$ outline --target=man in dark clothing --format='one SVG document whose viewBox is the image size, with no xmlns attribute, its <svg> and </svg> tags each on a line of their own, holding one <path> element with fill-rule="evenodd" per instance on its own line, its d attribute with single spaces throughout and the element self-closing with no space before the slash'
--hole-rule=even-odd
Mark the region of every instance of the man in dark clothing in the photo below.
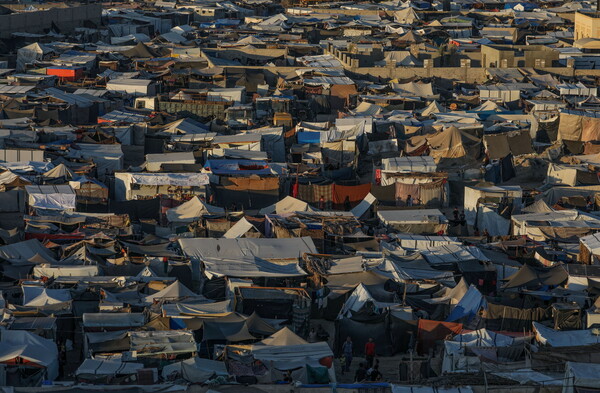
<svg viewBox="0 0 600 393">
<path fill-rule="evenodd" d="M 359 383 L 364 381 L 365 380 L 367 376 L 366 373 L 367 371 L 363 363 L 360 363 L 358 368 L 355 374 L 354 381 L 355 383 Z"/>
</svg>

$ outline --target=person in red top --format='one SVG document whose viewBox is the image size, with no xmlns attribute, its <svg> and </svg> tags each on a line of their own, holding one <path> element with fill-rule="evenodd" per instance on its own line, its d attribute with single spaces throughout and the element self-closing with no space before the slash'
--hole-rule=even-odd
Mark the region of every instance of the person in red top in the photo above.
<svg viewBox="0 0 600 393">
<path fill-rule="evenodd" d="M 376 353 L 375 344 L 372 338 L 369 338 L 368 342 L 365 345 L 365 356 L 368 368 L 371 368 L 373 364 L 373 361 L 375 357 Z"/>
</svg>

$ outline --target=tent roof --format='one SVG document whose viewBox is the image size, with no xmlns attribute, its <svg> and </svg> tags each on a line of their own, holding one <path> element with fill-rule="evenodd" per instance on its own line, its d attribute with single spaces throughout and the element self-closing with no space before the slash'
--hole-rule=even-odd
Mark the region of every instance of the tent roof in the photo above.
<svg viewBox="0 0 600 393">
<path fill-rule="evenodd" d="M 44 177 L 49 178 L 62 178 L 71 179 L 74 177 L 74 173 L 65 165 L 61 162 L 59 165 L 48 171 L 43 174 Z"/>
<path fill-rule="evenodd" d="M 270 206 L 264 208 L 259 211 L 260 214 L 269 214 L 273 213 L 278 214 L 293 213 L 298 211 L 302 212 L 307 211 L 315 211 L 307 203 L 291 196 L 286 196 L 285 198 L 274 204 Z"/>
<path fill-rule="evenodd" d="M 195 221 L 204 215 L 212 215 L 223 214 L 225 213 L 224 209 L 219 207 L 210 205 L 204 202 L 196 196 L 177 207 L 167 210 L 166 214 L 167 218 L 170 222 L 191 222 Z"/>
<path fill-rule="evenodd" d="M 260 343 L 265 345 L 276 346 L 302 345 L 309 343 L 300 337 L 287 327 L 285 327 L 280 330 L 269 337 L 262 340 Z"/>
<path fill-rule="evenodd" d="M 178 299 L 190 297 L 201 297 L 189 289 L 178 280 L 173 283 L 164 289 L 154 294 L 150 295 L 145 298 L 145 301 L 149 303 L 153 302 L 154 300 L 171 299 Z"/>
<path fill-rule="evenodd" d="M 524 265 L 518 272 L 508 278 L 508 282 L 504 286 L 505 289 L 511 288 L 548 285 L 559 285 L 568 279 L 568 274 L 562 265 L 558 265 L 548 268 L 538 268 L 527 265 Z"/>
</svg>

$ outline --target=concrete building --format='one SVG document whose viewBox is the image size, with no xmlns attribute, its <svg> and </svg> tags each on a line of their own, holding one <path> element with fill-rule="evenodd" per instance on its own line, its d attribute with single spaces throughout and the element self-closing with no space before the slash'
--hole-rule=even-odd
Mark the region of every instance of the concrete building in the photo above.
<svg viewBox="0 0 600 393">
<path fill-rule="evenodd" d="M 575 15 L 575 27 L 574 36 L 575 40 L 586 38 L 600 38 L 600 13 L 596 12 L 576 12 Z"/>
<path fill-rule="evenodd" d="M 481 50 L 481 62 L 483 67 L 507 68 L 518 67 L 534 67 L 539 68 L 552 67 L 553 63 L 559 59 L 559 52 L 549 47 L 541 45 L 482 45 Z"/>
</svg>

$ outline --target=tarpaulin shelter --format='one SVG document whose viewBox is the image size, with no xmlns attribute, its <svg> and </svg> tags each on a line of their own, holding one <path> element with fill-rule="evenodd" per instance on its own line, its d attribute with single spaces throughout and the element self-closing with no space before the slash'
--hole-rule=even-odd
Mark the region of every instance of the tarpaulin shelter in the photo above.
<svg viewBox="0 0 600 393">
<path fill-rule="evenodd" d="M 584 330 L 558 331 L 550 328 L 540 323 L 533 321 L 533 330 L 535 334 L 536 341 L 543 345 L 554 347 L 577 347 L 594 345 L 600 343 L 600 336 L 596 335 L 591 329 Z"/>
<path fill-rule="evenodd" d="M 172 363 L 164 367 L 162 371 L 162 376 L 165 381 L 177 380 L 181 378 L 191 383 L 203 383 L 215 377 L 225 377 L 230 376 L 224 362 L 196 357 L 179 362 Z"/>
<path fill-rule="evenodd" d="M 478 313 L 487 307 L 487 301 L 480 292 L 474 285 L 471 285 L 467 291 L 460 300 L 446 319 L 447 322 L 453 322 L 460 321 L 467 322 L 474 317 L 478 315 Z"/>
<path fill-rule="evenodd" d="M 568 274 L 563 266 L 559 265 L 548 268 L 536 267 L 524 265 L 517 273 L 508 278 L 508 282 L 504 286 L 504 288 L 517 288 L 521 287 L 536 288 L 543 286 L 556 286 L 565 282 L 568 278 Z"/>
<path fill-rule="evenodd" d="M 448 226 L 448 220 L 444 214 L 438 209 L 415 209 L 411 210 L 382 210 L 378 211 L 377 215 L 380 221 L 385 225 L 401 232 L 415 234 L 428 234 L 445 233 Z"/>
<path fill-rule="evenodd" d="M 29 206 L 38 209 L 42 209 L 68 211 L 74 211 L 76 208 L 76 195 L 73 189 L 68 185 L 47 185 L 43 186 L 35 185 L 30 185 L 25 187 L 28 197 Z"/>
<path fill-rule="evenodd" d="M 156 293 L 152 294 L 148 296 L 144 299 L 146 303 L 160 302 L 171 301 L 192 300 L 200 298 L 203 299 L 202 296 L 195 293 L 186 287 L 179 281 L 176 281 L 164 289 Z"/>
<path fill-rule="evenodd" d="M 264 208 L 259 211 L 260 214 L 282 214 L 298 212 L 313 211 L 315 210 L 307 203 L 291 196 L 286 196 L 285 198 L 274 204 Z"/>
<path fill-rule="evenodd" d="M 417 340 L 418 340 L 417 348 L 419 353 L 426 354 L 431 349 L 435 349 L 436 343 L 438 341 L 444 340 L 449 334 L 460 334 L 464 326 L 460 323 L 447 322 L 419 319 L 418 324 Z"/>
<path fill-rule="evenodd" d="M 432 136 L 427 136 L 427 142 L 431 149 L 429 155 L 433 157 L 438 163 L 444 159 L 458 159 L 460 158 L 475 159 L 479 157 L 481 146 L 481 140 L 478 138 L 458 129 L 454 126 L 451 127 Z"/>
<path fill-rule="evenodd" d="M 58 377 L 59 373 L 59 362 L 57 345 L 51 340 L 43 338 L 35 334 L 26 331 L 18 330 L 4 330 L 0 332 L 0 362 L 9 366 L 22 367 L 34 367 L 46 369 L 46 379 L 52 381 Z"/>
<path fill-rule="evenodd" d="M 479 205 L 483 203 L 500 203 L 504 198 L 512 206 L 511 211 L 519 212 L 523 205 L 522 199 L 523 193 L 521 186 L 493 186 L 484 184 L 475 186 L 464 186 L 464 209 L 466 220 L 469 225 L 475 225 L 478 217 Z"/>
<path fill-rule="evenodd" d="M 226 212 L 223 208 L 211 205 L 206 203 L 196 196 L 188 201 L 174 208 L 167 210 L 166 215 L 169 222 L 176 223 L 190 223 L 198 220 L 205 215 L 221 215 Z"/>
<path fill-rule="evenodd" d="M 480 370 L 482 360 L 506 362 L 511 362 L 519 359 L 523 353 L 524 347 L 522 343 L 517 347 L 509 349 L 511 347 L 518 344 L 521 340 L 517 340 L 512 337 L 496 333 L 488 330 L 484 328 L 470 332 L 457 335 L 450 340 L 444 342 L 445 349 L 443 357 L 442 370 L 446 373 L 476 371 Z"/>
<path fill-rule="evenodd" d="M 572 362 L 570 361 L 565 364 L 565 373 L 563 381 L 563 386 L 562 393 L 572 393 L 592 391 L 597 390 L 597 388 L 600 384 L 600 364 Z"/>
<path fill-rule="evenodd" d="M 198 279 L 200 276 L 200 265 L 205 259 L 214 258 L 242 259 L 247 258 L 256 258 L 264 260 L 273 259 L 298 259 L 305 253 L 316 253 L 316 247 L 310 237 L 303 237 L 299 238 L 278 239 L 262 238 L 215 239 L 204 238 L 182 239 L 177 240 L 184 254 L 191 259 L 194 273 Z"/>
<path fill-rule="evenodd" d="M 138 370 L 143 369 L 144 365 L 142 363 L 126 362 L 115 359 L 84 359 L 83 363 L 78 368 L 75 372 L 77 379 L 81 381 L 103 384 L 108 384 L 111 379 L 127 376 L 137 375 Z"/>
</svg>

